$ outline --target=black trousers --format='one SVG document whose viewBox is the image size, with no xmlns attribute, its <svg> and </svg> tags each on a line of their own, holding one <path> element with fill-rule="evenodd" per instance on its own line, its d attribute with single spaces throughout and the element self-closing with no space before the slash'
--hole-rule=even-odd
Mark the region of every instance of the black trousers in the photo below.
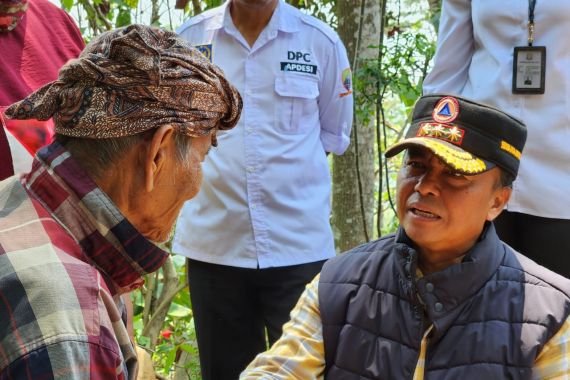
<svg viewBox="0 0 570 380">
<path fill-rule="evenodd" d="M 278 339 L 282 332 L 282 325 L 289 320 L 289 314 L 306 286 L 320 271 L 324 261 L 292 266 L 263 269 L 251 269 L 211 264 L 189 259 L 187 263 L 189 284 L 203 380 L 237 380 L 239 375 L 258 353 L 267 350 L 266 331 L 270 346 Z"/>
<path fill-rule="evenodd" d="M 504 210 L 494 222 L 498 234 L 501 239 L 515 249 L 541 265 L 570 279 L 570 220 L 546 218 L 515 212 L 509 212 Z"/>
</svg>

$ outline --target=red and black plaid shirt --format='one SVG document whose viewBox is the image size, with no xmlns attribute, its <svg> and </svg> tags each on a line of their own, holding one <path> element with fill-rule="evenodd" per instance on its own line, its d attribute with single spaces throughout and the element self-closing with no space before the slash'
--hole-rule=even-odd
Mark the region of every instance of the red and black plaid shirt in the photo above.
<svg viewBox="0 0 570 380">
<path fill-rule="evenodd" d="M 34 161 L 31 172 L 19 178 L 14 176 L 0 183 L 0 379 L 37 379 L 66 378 L 89 379 L 120 379 L 131 378 L 135 375 L 136 355 L 120 315 L 119 294 L 143 285 L 142 275 L 158 270 L 168 255 L 145 238 L 130 224 L 107 196 L 95 184 L 59 143 L 53 143 L 40 151 Z"/>
</svg>

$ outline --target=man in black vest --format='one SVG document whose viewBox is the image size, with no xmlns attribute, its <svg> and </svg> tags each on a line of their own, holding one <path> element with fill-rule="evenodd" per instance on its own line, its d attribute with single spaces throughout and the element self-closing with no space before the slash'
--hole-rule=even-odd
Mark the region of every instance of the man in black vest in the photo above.
<svg viewBox="0 0 570 380">
<path fill-rule="evenodd" d="M 431 95 L 420 98 L 415 107 L 412 124 L 404 140 L 388 149 L 386 156 L 391 157 L 405 150 L 404 162 L 398 176 L 397 206 L 400 225 L 397 233 L 363 245 L 328 261 L 319 276 L 308 286 L 284 328 L 283 336 L 270 350 L 259 355 L 239 379 L 462 379 L 557 379 L 570 377 L 570 281 L 529 260 L 499 240 L 492 222 L 500 213 L 510 197 L 513 181 L 516 177 L 526 137 L 526 128 L 522 122 L 494 108 L 455 96 Z"/>
</svg>

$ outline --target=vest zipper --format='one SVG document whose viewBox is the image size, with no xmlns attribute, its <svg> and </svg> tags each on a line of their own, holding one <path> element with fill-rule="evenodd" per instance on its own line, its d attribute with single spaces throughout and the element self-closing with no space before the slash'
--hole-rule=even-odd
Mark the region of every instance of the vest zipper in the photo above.
<svg viewBox="0 0 570 380">
<path fill-rule="evenodd" d="M 413 377 L 413 380 L 424 380 L 425 365 L 427 352 L 427 348 L 429 339 L 429 335 L 433 327 L 432 323 L 428 328 L 423 335 L 420 346 L 420 351 Z"/>
</svg>

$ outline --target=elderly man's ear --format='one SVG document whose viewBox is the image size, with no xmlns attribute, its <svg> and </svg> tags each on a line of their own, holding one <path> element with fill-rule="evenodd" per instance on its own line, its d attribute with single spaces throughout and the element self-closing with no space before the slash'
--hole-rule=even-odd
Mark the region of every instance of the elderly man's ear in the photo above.
<svg viewBox="0 0 570 380">
<path fill-rule="evenodd" d="M 145 173 L 145 190 L 148 192 L 153 192 L 154 187 L 157 176 L 160 170 L 164 168 L 170 152 L 170 149 L 174 148 L 174 141 L 173 137 L 174 133 L 174 128 L 170 125 L 163 125 L 156 130 L 148 147 L 144 163 Z"/>
<path fill-rule="evenodd" d="M 487 216 L 487 221 L 493 221 L 502 211 L 505 207 L 509 200 L 512 192 L 512 188 L 508 187 L 503 187 L 501 186 L 495 190 L 494 195 L 490 201 L 490 205 Z"/>
</svg>

